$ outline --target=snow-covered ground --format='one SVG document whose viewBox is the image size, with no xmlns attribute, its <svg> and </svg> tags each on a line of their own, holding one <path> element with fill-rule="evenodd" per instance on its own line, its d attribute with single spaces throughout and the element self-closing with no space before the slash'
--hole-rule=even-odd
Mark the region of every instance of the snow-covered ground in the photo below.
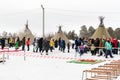
<svg viewBox="0 0 120 80">
<path fill-rule="evenodd" d="M 104 56 L 99 57 L 95 56 L 91 56 L 90 53 L 86 54 L 82 55 L 84 56 L 79 57 L 79 54 L 76 59 L 80 59 L 78 58 L 85 59 L 92 59 L 107 60 L 104 62 L 92 65 L 90 64 L 80 64 L 68 63 L 65 61 L 69 61 L 75 59 L 74 56 L 75 52 L 72 49 L 70 53 L 63 53 L 59 51 L 56 49 L 55 51 L 51 52 L 49 52 L 49 55 L 45 55 L 45 53 L 42 54 L 44 55 L 40 55 L 40 53 L 33 53 L 32 51 L 26 52 L 25 53 L 26 56 L 24 61 L 24 52 L 21 51 L 17 52 L 7 52 L 3 53 L 5 54 L 6 61 L 3 65 L 3 63 L 0 63 L 0 80 L 82 80 L 82 71 L 88 69 L 92 69 L 90 68 L 97 67 L 99 65 L 103 65 L 103 64 L 113 60 L 118 60 L 120 57 L 120 55 L 114 55 L 114 58 L 111 58 L 105 59 Z M 3 56 L 2 52 L 0 55 L 1 59 Z M 120 80 L 119 76 L 116 80 Z M 9 54 L 9 58 L 8 60 L 8 55 L 6 54 Z"/>
</svg>

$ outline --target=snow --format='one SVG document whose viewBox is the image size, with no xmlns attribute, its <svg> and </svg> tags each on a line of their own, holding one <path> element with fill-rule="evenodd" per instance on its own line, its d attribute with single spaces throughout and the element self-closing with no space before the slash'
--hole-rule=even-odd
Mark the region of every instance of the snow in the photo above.
<svg viewBox="0 0 120 80">
<path fill-rule="evenodd" d="M 7 52 L 3 53 L 5 54 L 6 61 L 3 65 L 3 63 L 0 63 L 0 80 L 82 80 L 82 71 L 87 69 L 91 69 L 91 68 L 99 66 L 97 65 L 102 65 L 109 62 L 113 60 L 118 60 L 120 56 L 120 55 L 114 55 L 114 58 L 111 58 L 105 59 L 104 56 L 99 57 L 95 56 L 91 56 L 89 53 L 82 56 L 80 58 L 79 54 L 76 59 L 98 59 L 107 60 L 104 62 L 92 65 L 90 64 L 80 64 L 68 63 L 65 61 L 70 61 L 72 57 L 74 59 L 75 59 L 74 57 L 75 53 L 72 49 L 70 53 L 63 53 L 59 51 L 57 50 L 59 49 L 55 49 L 53 52 L 49 52 L 49 55 L 45 55 L 45 51 L 41 56 L 40 53 L 34 53 L 31 51 L 27 51 L 25 52 L 26 58 L 24 61 L 24 52 L 20 51 L 21 52 Z M 3 55 L 1 52 L 0 57 L 3 57 Z M 120 80 L 119 76 L 116 80 Z M 7 55 L 7 54 L 9 54 L 9 60 Z M 13 49 L 15 48 L 10 48 Z"/>
</svg>

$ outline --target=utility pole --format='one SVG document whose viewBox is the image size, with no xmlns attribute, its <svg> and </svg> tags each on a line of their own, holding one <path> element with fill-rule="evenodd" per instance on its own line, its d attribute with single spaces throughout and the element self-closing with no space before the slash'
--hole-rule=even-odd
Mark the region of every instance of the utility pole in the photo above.
<svg viewBox="0 0 120 80">
<path fill-rule="evenodd" d="M 45 28 L 44 30 L 45 26 L 45 15 L 44 14 L 45 14 L 43 5 L 41 5 L 41 7 L 43 11 L 43 21 L 42 20 L 43 24 L 43 38 L 45 38 L 45 33 L 44 32 Z"/>
</svg>

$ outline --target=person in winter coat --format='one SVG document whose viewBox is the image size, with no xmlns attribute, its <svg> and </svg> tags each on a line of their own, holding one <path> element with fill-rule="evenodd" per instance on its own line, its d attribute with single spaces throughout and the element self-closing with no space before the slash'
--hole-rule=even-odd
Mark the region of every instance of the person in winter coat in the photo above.
<svg viewBox="0 0 120 80">
<path fill-rule="evenodd" d="M 31 50 L 30 49 L 30 38 L 28 38 L 26 42 L 27 47 L 27 51 Z"/>
<path fill-rule="evenodd" d="M 91 47 L 90 46 L 91 51 L 91 55 L 95 55 L 95 47 L 93 43 Z"/>
<path fill-rule="evenodd" d="M 58 46 L 58 40 L 55 40 L 55 48 L 59 47 Z"/>
<path fill-rule="evenodd" d="M 104 54 L 105 55 L 103 48 L 104 47 L 103 43 L 104 45 L 103 40 L 104 39 L 100 38 L 99 49 L 99 55 L 97 56 L 102 56 Z"/>
<path fill-rule="evenodd" d="M 65 40 L 61 40 L 61 43 L 60 44 L 62 49 L 61 49 L 63 52 L 64 54 L 66 45 L 65 42 Z"/>
<path fill-rule="evenodd" d="M 80 53 L 79 51 L 81 57 L 82 54 L 83 56 L 84 50 L 85 48 L 83 43 L 81 43 L 81 45 L 79 47 Z"/>
<path fill-rule="evenodd" d="M 72 43 L 72 49 L 74 49 L 74 43 Z"/>
<path fill-rule="evenodd" d="M 23 37 L 22 42 L 22 49 L 24 52 L 25 48 L 25 41 L 26 41 L 25 37 Z"/>
<path fill-rule="evenodd" d="M 117 39 L 114 39 L 113 43 L 114 45 L 114 54 L 118 54 L 118 47 L 119 43 Z"/>
<path fill-rule="evenodd" d="M 50 49 L 51 53 L 54 48 L 55 42 L 54 44 L 54 39 L 51 39 L 50 42 Z"/>
<path fill-rule="evenodd" d="M 5 38 L 2 38 L 1 41 L 1 48 L 4 49 L 5 45 Z"/>
<path fill-rule="evenodd" d="M 18 37 L 15 43 L 15 48 L 16 50 L 19 49 L 20 44 L 20 40 L 19 37 Z"/>
<path fill-rule="evenodd" d="M 63 50 L 61 48 L 61 39 L 60 37 L 58 41 L 59 49 L 59 50 Z"/>
<path fill-rule="evenodd" d="M 41 53 L 41 56 L 43 51 L 44 51 L 43 42 L 43 38 L 42 37 L 38 39 L 37 42 L 37 47 L 36 51 L 37 53 L 39 48 L 39 52 Z"/>
<path fill-rule="evenodd" d="M 96 38 L 95 43 L 94 41 L 95 48 L 96 46 L 95 51 L 95 56 L 97 52 L 98 54 L 99 50 L 99 46 L 100 42 L 99 38 Z"/>
<path fill-rule="evenodd" d="M 75 57 L 77 57 L 77 55 L 79 51 L 78 45 L 79 47 L 78 43 L 78 39 L 75 39 Z"/>
<path fill-rule="evenodd" d="M 48 55 L 48 51 L 50 46 L 49 45 L 49 41 L 46 39 L 44 39 L 43 42 L 44 50 L 46 51 L 46 55 Z"/>
<path fill-rule="evenodd" d="M 70 51 L 70 42 L 68 42 L 67 44 L 68 54 Z"/>
<path fill-rule="evenodd" d="M 106 49 L 106 53 L 105 57 L 108 58 L 108 54 L 111 58 L 113 58 L 112 53 L 112 46 L 109 40 L 107 40 L 105 44 Z"/>
<path fill-rule="evenodd" d="M 13 47 L 14 41 L 13 37 L 11 36 L 9 39 L 9 43 L 10 47 Z"/>
<path fill-rule="evenodd" d="M 37 39 L 35 37 L 32 44 L 33 46 L 33 52 L 35 52 L 37 45 Z"/>
<path fill-rule="evenodd" d="M 120 54 L 120 42 L 118 40 L 118 54 Z"/>
</svg>

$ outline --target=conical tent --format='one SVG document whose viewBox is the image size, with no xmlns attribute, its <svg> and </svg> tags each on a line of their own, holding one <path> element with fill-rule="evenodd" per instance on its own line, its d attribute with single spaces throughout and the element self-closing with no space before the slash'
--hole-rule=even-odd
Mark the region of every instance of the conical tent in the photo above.
<svg viewBox="0 0 120 80">
<path fill-rule="evenodd" d="M 95 39 L 98 38 L 102 38 L 106 39 L 107 38 L 111 38 L 111 37 L 108 32 L 105 28 L 104 23 L 103 25 L 103 21 L 104 17 L 100 17 L 100 24 L 96 31 L 94 33 L 91 38 Z"/>
<path fill-rule="evenodd" d="M 58 39 L 61 38 L 61 40 L 65 40 L 66 45 L 69 41 L 68 39 L 62 31 L 61 28 L 61 26 L 59 26 L 59 30 L 52 39 L 56 40 L 60 40 Z"/>
<path fill-rule="evenodd" d="M 30 38 L 31 44 L 33 42 L 34 38 L 34 37 L 31 31 L 28 27 L 28 20 L 27 23 L 25 26 L 25 28 L 23 32 L 20 32 L 19 36 L 21 41 L 23 37 L 25 37 L 27 41 L 28 38 Z"/>
</svg>

